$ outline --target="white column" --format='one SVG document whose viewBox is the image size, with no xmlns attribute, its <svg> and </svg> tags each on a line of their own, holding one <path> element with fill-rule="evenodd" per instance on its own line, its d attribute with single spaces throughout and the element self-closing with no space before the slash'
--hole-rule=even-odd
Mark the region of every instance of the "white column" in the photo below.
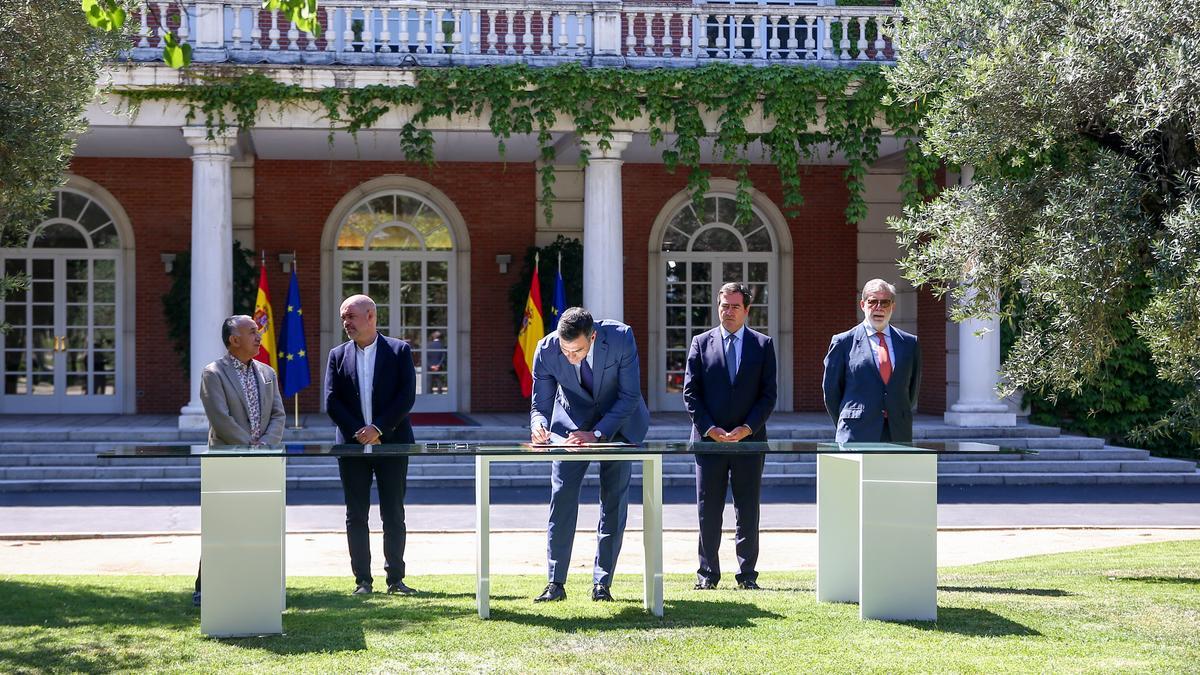
<svg viewBox="0 0 1200 675">
<path fill-rule="evenodd" d="M 231 176 L 232 148 L 236 141 L 237 130 L 232 128 L 220 133 L 214 131 L 211 139 L 206 127 L 185 127 L 182 134 L 193 149 L 190 351 L 190 397 L 179 418 L 179 429 L 207 429 L 208 423 L 199 398 L 200 378 L 203 367 L 222 356 L 225 351 L 221 341 L 220 323 L 232 313 L 232 181 Z"/>
<path fill-rule="evenodd" d="M 944 421 L 951 425 L 969 427 L 1015 426 L 1017 417 L 997 395 L 1000 364 L 1000 327 L 997 315 L 993 313 L 986 319 L 971 319 L 958 324 L 958 344 L 959 398 L 944 415 Z M 960 185 L 967 188 L 973 179 L 973 165 L 964 165 L 961 170 Z M 975 289 L 968 289 L 968 299 L 974 295 Z"/>
<path fill-rule="evenodd" d="M 583 303 L 596 319 L 611 319 L 622 321 L 624 304 L 623 279 L 624 274 L 621 169 L 622 165 L 621 154 L 632 140 L 632 134 L 628 132 L 615 132 L 607 150 L 600 149 L 598 137 L 585 137 L 592 153 L 585 171 L 583 249 L 584 253 Z"/>
</svg>

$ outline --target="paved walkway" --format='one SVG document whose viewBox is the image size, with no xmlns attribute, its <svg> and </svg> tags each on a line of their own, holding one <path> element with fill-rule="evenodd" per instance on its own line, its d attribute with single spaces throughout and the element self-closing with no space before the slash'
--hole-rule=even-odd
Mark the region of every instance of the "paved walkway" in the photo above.
<svg viewBox="0 0 1200 675">
<path fill-rule="evenodd" d="M 1200 490 L 1187 486 L 1150 486 L 988 488 L 943 488 L 939 494 L 939 565 L 958 565 L 1030 555 L 1178 539 L 1200 539 Z M 199 511 L 197 495 L 131 493 L 61 494 L 0 495 L 0 574 L 192 574 L 199 554 Z M 406 563 L 414 580 L 429 574 L 467 574 L 475 571 L 474 511 L 472 490 L 411 491 L 406 509 L 409 532 Z M 287 572 L 292 575 L 347 575 L 348 569 L 340 492 L 289 493 Z M 538 574 L 544 572 L 546 489 L 493 490 L 493 568 L 503 574 Z M 765 490 L 762 516 L 763 548 L 759 568 L 763 571 L 815 568 L 815 508 L 811 489 L 778 488 Z M 677 489 L 666 491 L 664 510 L 664 570 L 675 573 L 694 572 L 696 539 L 694 493 Z M 595 545 L 593 532 L 598 515 L 595 488 L 584 491 L 572 568 L 586 580 Z M 641 507 L 633 503 L 618 573 L 640 574 L 641 557 Z M 734 569 L 732 531 L 722 549 L 723 568 Z M 382 545 L 377 514 L 373 513 L 373 549 L 378 557 Z M 726 527 L 733 526 L 732 507 L 726 508 Z"/>
</svg>

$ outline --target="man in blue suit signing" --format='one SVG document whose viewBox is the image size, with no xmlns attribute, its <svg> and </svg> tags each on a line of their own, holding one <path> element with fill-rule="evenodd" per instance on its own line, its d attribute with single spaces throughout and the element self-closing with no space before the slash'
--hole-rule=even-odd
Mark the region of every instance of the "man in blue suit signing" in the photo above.
<svg viewBox="0 0 1200 675">
<path fill-rule="evenodd" d="M 890 321 L 896 305 L 895 287 L 880 278 L 865 283 L 861 296 L 860 306 L 865 316 L 865 321 L 848 331 L 833 336 L 824 364 L 823 392 L 826 410 L 836 425 L 836 441 L 840 443 L 912 442 L 913 412 L 918 395 L 921 373 L 921 354 L 917 337 L 891 326 Z"/>
<path fill-rule="evenodd" d="M 639 358 L 631 327 L 614 320 L 595 321 L 587 310 L 576 307 L 567 309 L 560 318 L 556 331 L 541 340 L 534 355 L 531 412 L 531 441 L 536 444 L 553 443 L 571 445 L 610 442 L 641 443 L 649 427 L 649 412 L 641 393 Z M 554 461 L 552 467 L 552 489 L 548 530 L 548 584 L 535 603 L 566 599 L 565 586 L 576 528 L 580 489 L 589 461 Z M 598 547 L 594 562 L 592 600 L 612 601 L 610 588 L 625 529 L 631 466 L 629 461 L 599 461 L 601 514 L 598 530 Z"/>
<path fill-rule="evenodd" d="M 344 301 L 340 309 L 342 324 L 349 340 L 330 351 L 325 379 L 325 399 L 327 412 L 336 426 L 335 442 L 365 445 L 414 443 L 414 433 L 408 417 L 415 402 L 416 374 L 410 346 L 406 342 L 377 333 L 377 305 L 366 295 L 354 295 Z M 408 457 L 367 456 L 338 457 L 338 466 L 346 504 L 346 522 L 348 546 L 356 587 L 353 594 L 362 595 L 373 593 L 368 522 L 372 479 L 376 481 L 379 497 L 388 594 L 412 594 L 417 592 L 404 583 L 405 569 L 403 558 L 406 540 L 404 503 L 408 463 Z"/>
<path fill-rule="evenodd" d="M 743 283 L 727 283 L 717 292 L 720 325 L 693 338 L 688 354 L 683 389 L 684 402 L 692 420 L 691 441 L 723 443 L 767 441 L 766 422 L 777 400 L 777 365 L 772 338 L 745 326 L 753 292 Z M 699 453 L 695 455 L 699 528 L 699 565 L 695 590 L 715 589 L 721 577 L 718 555 L 727 488 L 732 490 L 736 523 L 736 553 L 739 569 L 736 580 L 740 589 L 758 590 L 756 565 L 759 553 L 759 525 L 761 482 L 765 459 L 764 453 Z"/>
</svg>

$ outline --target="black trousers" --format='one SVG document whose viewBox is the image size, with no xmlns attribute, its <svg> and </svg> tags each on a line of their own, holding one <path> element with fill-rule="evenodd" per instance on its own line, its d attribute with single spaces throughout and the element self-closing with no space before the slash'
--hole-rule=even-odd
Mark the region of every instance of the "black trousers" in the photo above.
<svg viewBox="0 0 1200 675">
<path fill-rule="evenodd" d="M 397 583 L 405 577 L 403 557 L 406 539 L 404 503 L 408 463 L 408 457 L 343 457 L 338 459 L 339 470 L 346 506 L 346 528 L 351 567 L 357 584 L 372 584 L 370 540 L 368 523 L 372 478 L 376 480 L 383 528 L 383 544 L 386 576 L 388 585 Z"/>
<path fill-rule="evenodd" d="M 739 566 L 737 582 L 756 581 L 758 575 L 756 568 L 759 551 L 759 531 L 761 484 L 765 455 L 759 453 L 746 455 L 730 454 L 696 454 L 697 500 L 699 520 L 699 568 L 696 574 L 716 585 L 720 578 L 719 551 L 724 508 L 727 490 L 731 488 L 735 512 L 735 550 Z"/>
</svg>

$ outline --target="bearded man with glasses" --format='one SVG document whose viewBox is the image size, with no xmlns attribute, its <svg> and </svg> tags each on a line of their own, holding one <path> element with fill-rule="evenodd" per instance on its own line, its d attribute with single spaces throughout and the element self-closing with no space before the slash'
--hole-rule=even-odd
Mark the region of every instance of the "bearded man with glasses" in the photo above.
<svg viewBox="0 0 1200 675">
<path fill-rule="evenodd" d="M 836 441 L 841 443 L 897 442 L 907 443 L 912 441 L 913 410 L 918 396 L 921 373 L 921 354 L 917 337 L 889 325 L 896 306 L 895 286 L 881 279 L 874 279 L 865 283 L 861 294 L 860 307 L 865 316 L 864 321 L 850 330 L 833 336 L 824 363 L 823 391 L 826 410 L 836 425 Z"/>
</svg>

